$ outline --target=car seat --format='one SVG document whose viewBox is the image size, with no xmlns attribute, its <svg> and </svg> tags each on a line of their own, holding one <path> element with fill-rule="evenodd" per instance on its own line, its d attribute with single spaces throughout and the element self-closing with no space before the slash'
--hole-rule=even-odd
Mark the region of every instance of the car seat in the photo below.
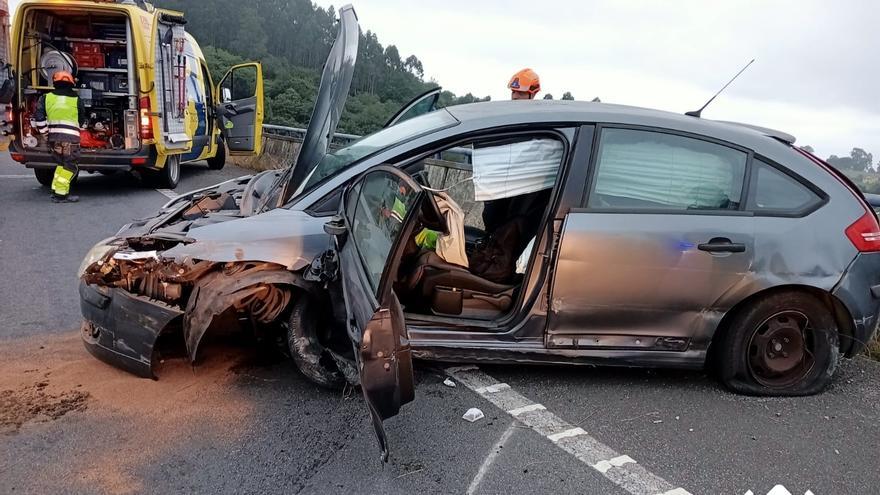
<svg viewBox="0 0 880 495">
<path fill-rule="evenodd" d="M 435 314 L 471 317 L 491 317 L 507 311 L 511 306 L 517 285 L 510 285 L 495 283 L 473 274 L 464 267 L 446 262 L 433 251 L 425 250 L 419 254 L 405 280 L 405 288 L 409 305 L 426 309 Z"/>
</svg>

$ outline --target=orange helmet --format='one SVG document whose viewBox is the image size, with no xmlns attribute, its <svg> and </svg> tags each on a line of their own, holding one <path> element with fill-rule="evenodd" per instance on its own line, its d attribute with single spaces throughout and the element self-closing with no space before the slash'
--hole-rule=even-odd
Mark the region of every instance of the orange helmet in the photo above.
<svg viewBox="0 0 880 495">
<path fill-rule="evenodd" d="M 73 75 L 70 72 L 61 70 L 55 72 L 52 77 L 53 83 L 62 82 L 67 82 L 74 86 L 75 82 Z"/>
<path fill-rule="evenodd" d="M 540 91 L 540 80 L 538 74 L 530 68 L 526 68 L 515 73 L 508 84 L 508 88 L 512 91 L 521 92 L 525 92 L 534 95 Z"/>
</svg>

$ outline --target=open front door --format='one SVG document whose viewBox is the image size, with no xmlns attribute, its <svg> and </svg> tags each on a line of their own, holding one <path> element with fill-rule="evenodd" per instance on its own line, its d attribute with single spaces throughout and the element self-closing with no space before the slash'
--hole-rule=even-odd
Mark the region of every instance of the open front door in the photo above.
<svg viewBox="0 0 880 495">
<path fill-rule="evenodd" d="M 428 113 L 432 112 L 438 109 L 439 100 L 442 89 L 441 87 L 437 87 L 420 94 L 404 106 L 387 121 L 383 127 L 389 127 L 397 123 Z"/>
<path fill-rule="evenodd" d="M 384 461 L 388 456 L 388 446 L 382 420 L 395 416 L 403 405 L 413 400 L 414 392 L 411 352 L 402 308 L 393 289 L 406 241 L 412 237 L 415 226 L 429 225 L 433 228 L 438 226 L 425 221 L 424 205 L 436 203 L 407 175 L 394 167 L 378 166 L 368 171 L 347 190 L 338 215 L 325 226 L 325 230 L 335 236 L 347 317 L 348 334 L 354 346 L 363 394 L 369 409 Z"/>
<path fill-rule="evenodd" d="M 234 66 L 225 75 L 218 85 L 217 92 L 219 102 L 217 112 L 219 117 L 221 130 L 231 155 L 260 155 L 262 148 L 262 128 L 264 112 L 263 85 L 262 67 L 260 63 L 253 62 Z"/>
</svg>

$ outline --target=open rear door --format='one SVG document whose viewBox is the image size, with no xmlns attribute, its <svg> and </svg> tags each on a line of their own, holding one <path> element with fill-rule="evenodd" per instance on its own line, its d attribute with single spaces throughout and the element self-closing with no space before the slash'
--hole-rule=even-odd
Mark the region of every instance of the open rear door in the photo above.
<svg viewBox="0 0 880 495">
<path fill-rule="evenodd" d="M 220 128 L 231 155 L 260 155 L 262 148 L 262 128 L 264 113 L 263 82 L 262 68 L 260 63 L 252 62 L 234 66 L 225 75 L 218 85 L 217 92 L 220 107 L 216 110 L 220 120 Z"/>
<path fill-rule="evenodd" d="M 438 109 L 439 100 L 442 89 L 441 87 L 436 87 L 419 95 L 402 107 L 385 123 L 383 127 L 389 127 L 397 123 L 425 114 L 432 112 Z"/>
<path fill-rule="evenodd" d="M 394 167 L 378 166 L 369 170 L 347 190 L 338 215 L 325 226 L 325 230 L 335 236 L 347 316 L 348 334 L 353 343 L 363 394 L 371 415 L 384 462 L 388 457 L 388 444 L 382 420 L 395 416 L 403 405 L 413 400 L 414 392 L 411 352 L 403 312 L 393 288 L 406 240 L 411 238 L 417 225 L 436 225 L 425 223 L 424 204 L 432 204 L 436 212 L 436 203 L 407 175 Z"/>
</svg>

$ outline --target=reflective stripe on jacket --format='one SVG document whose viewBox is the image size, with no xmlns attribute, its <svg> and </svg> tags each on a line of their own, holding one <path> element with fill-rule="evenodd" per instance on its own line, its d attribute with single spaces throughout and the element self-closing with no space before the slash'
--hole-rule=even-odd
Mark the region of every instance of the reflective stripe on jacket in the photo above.
<svg viewBox="0 0 880 495">
<path fill-rule="evenodd" d="M 50 139 L 52 134 L 63 134 L 80 138 L 79 121 L 78 96 L 71 96 L 61 95 L 54 93 L 49 93 L 45 95 L 46 114 Z"/>
<path fill-rule="evenodd" d="M 53 92 L 42 95 L 38 101 L 36 110 L 33 116 L 33 125 L 40 133 L 49 131 L 48 142 L 71 142 L 80 143 L 79 122 L 85 114 L 85 109 L 82 102 L 72 88 L 63 88 L 56 88 Z M 50 100 L 52 109 L 51 114 L 49 110 Z M 50 130 L 50 120 L 54 124 Z"/>
</svg>

